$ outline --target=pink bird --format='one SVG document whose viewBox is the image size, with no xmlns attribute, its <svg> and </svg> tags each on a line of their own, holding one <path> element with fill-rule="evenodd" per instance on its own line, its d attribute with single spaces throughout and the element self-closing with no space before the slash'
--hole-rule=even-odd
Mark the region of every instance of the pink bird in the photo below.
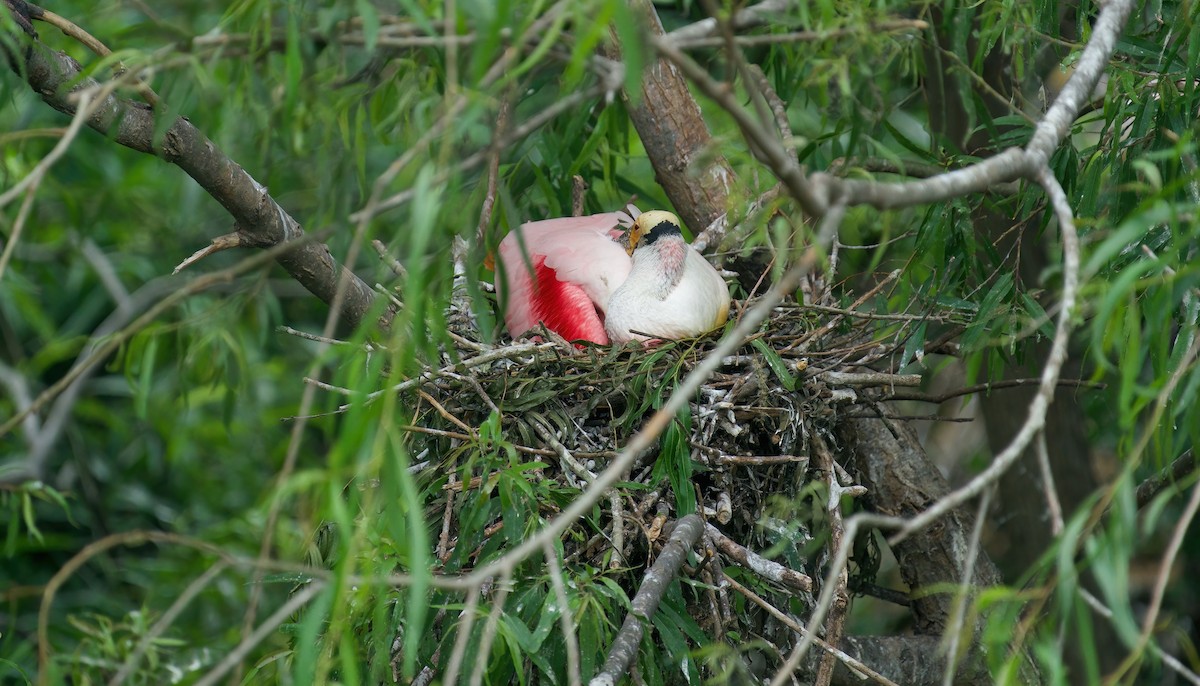
<svg viewBox="0 0 1200 686">
<path fill-rule="evenodd" d="M 508 331 L 515 339 L 541 324 L 569 340 L 583 340 L 603 344 L 652 339 L 692 338 L 717 328 L 726 322 L 730 301 L 728 289 L 718 272 L 684 241 L 677 216 L 663 210 L 640 213 L 631 205 L 629 214 L 620 212 L 528 222 L 506 236 L 498 247 L 503 280 L 500 295 Z M 621 244 L 622 226 L 629 227 L 628 249 Z"/>
</svg>

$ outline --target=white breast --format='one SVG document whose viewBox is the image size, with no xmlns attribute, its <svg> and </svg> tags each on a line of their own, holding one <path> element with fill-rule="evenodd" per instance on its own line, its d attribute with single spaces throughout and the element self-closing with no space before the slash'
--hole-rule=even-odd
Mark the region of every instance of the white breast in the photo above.
<svg viewBox="0 0 1200 686">
<path fill-rule="evenodd" d="M 681 274 L 673 284 L 671 274 L 664 270 L 658 250 L 639 251 L 634 255 L 633 266 L 628 278 L 612 295 L 606 315 L 605 329 L 614 343 L 647 339 L 646 334 L 653 338 L 673 339 L 695 337 L 721 326 L 726 320 L 730 302 L 727 286 L 716 270 L 700 255 L 680 240 L 663 246 L 663 250 L 682 248 L 685 252 Z"/>
</svg>

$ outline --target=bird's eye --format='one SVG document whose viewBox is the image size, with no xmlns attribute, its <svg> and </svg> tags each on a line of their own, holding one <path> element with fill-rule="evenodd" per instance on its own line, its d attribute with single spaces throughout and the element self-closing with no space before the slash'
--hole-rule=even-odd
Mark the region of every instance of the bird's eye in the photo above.
<svg viewBox="0 0 1200 686">
<path fill-rule="evenodd" d="M 635 220 L 627 235 L 627 244 L 626 249 L 628 254 L 632 255 L 638 244 L 642 239 L 644 231 L 641 220 Z"/>
</svg>

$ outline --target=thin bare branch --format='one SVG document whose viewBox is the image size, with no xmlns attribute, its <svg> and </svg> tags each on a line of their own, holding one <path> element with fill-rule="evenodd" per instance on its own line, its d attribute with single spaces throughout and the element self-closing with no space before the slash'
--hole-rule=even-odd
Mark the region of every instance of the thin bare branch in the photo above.
<svg viewBox="0 0 1200 686">
<path fill-rule="evenodd" d="M 812 591 L 813 581 L 809 576 L 761 556 L 729 538 L 711 524 L 706 524 L 706 532 L 718 549 L 739 565 L 769 580 L 800 592 Z"/>
<path fill-rule="evenodd" d="M 1136 645 L 1123 663 L 1106 678 L 1105 684 L 1117 683 L 1139 659 L 1150 640 L 1155 628 L 1167 585 L 1177 556 L 1191 522 L 1200 508 L 1200 483 L 1192 487 L 1192 494 L 1180 518 L 1175 527 L 1166 550 L 1161 559 L 1159 571 L 1156 576 L 1149 605 L 1143 618 L 1141 631 Z"/>
<path fill-rule="evenodd" d="M 280 626 L 285 623 L 290 616 L 327 588 L 327 584 L 312 579 L 250 633 L 246 634 L 242 641 L 202 678 L 196 682 L 196 686 L 211 686 L 221 681 L 224 676 L 244 659 L 255 646 L 278 631 Z"/>
<path fill-rule="evenodd" d="M 567 657 L 567 672 L 568 686 L 581 686 L 580 660 L 579 644 L 575 634 L 574 618 L 566 591 L 563 572 L 554 546 L 548 541 L 544 548 L 549 575 L 560 614 L 560 628 L 563 634 Z"/>
<path fill-rule="evenodd" d="M 845 540 L 841 508 L 843 489 L 838 479 L 833 455 L 818 431 L 811 431 L 810 436 L 816 460 L 815 467 L 823 473 L 828 490 L 826 512 L 829 522 L 829 549 L 832 555 L 849 543 Z M 826 618 L 824 635 L 827 642 L 835 647 L 840 642 L 849 605 L 849 596 L 847 592 L 848 576 L 847 570 L 843 569 L 836 579 L 835 584 L 834 599 Z M 836 662 L 834 654 L 826 653 L 820 662 L 814 682 L 814 686 L 827 686 L 831 683 Z"/>
<path fill-rule="evenodd" d="M 1147 479 L 1137 486 L 1136 493 L 1136 500 L 1139 508 L 1145 507 L 1149 503 L 1163 491 L 1174 486 L 1195 472 L 1196 464 L 1194 449 L 1188 449 L 1170 465 L 1154 476 Z"/>
<path fill-rule="evenodd" d="M 895 682 L 870 667 L 861 661 L 851 656 L 836 646 L 832 645 L 818 637 L 813 637 L 815 644 L 844 663 L 848 668 L 861 677 L 865 676 L 884 686 L 898 686 Z M 783 612 L 757 594 L 731 578 L 725 577 L 724 582 L 769 613 L 787 627 L 803 636 L 807 634 L 805 627 L 793 617 Z"/>
</svg>

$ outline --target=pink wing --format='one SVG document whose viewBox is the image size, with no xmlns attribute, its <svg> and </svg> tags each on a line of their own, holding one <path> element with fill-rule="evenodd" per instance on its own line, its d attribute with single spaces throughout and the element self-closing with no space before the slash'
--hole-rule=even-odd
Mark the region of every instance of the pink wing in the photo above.
<svg viewBox="0 0 1200 686">
<path fill-rule="evenodd" d="M 631 268 L 631 261 L 624 249 L 613 239 L 621 234 L 616 228 L 625 215 L 621 213 L 607 213 L 589 216 L 553 219 L 526 223 L 505 237 L 499 247 L 500 263 L 497 268 L 504 273 L 504 285 L 499 296 L 504 308 L 507 329 L 515 338 L 542 323 L 568 340 L 587 340 L 602 344 L 608 343 L 602 317 L 610 295 L 627 277 Z"/>
</svg>

